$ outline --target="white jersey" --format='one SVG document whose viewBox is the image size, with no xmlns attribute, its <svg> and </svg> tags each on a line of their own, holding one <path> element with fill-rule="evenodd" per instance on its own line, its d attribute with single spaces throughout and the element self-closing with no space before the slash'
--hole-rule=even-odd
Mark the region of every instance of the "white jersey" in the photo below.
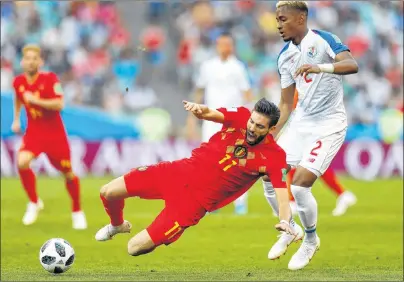
<svg viewBox="0 0 404 282">
<path fill-rule="evenodd" d="M 205 88 L 205 99 L 204 104 L 213 109 L 224 107 L 228 108 L 233 107 L 241 107 L 244 103 L 244 98 L 243 93 L 251 88 L 246 69 L 242 62 L 232 55 L 225 62 L 218 57 L 215 57 L 204 62 L 201 66 L 199 75 L 196 84 L 197 88 Z M 207 142 L 213 134 L 221 130 L 222 126 L 221 124 L 208 121 L 203 121 L 202 130 L 202 141 Z"/>
<path fill-rule="evenodd" d="M 199 76 L 196 82 L 196 87 L 205 89 L 205 103 L 209 108 L 232 107 L 238 107 L 243 105 L 243 92 L 250 89 L 250 85 L 247 74 L 246 69 L 241 61 L 239 61 L 236 57 L 232 56 L 225 61 L 223 61 L 218 57 L 213 58 L 206 61 L 201 65 Z"/>
<path fill-rule="evenodd" d="M 347 127 L 347 118 L 343 101 L 343 88 L 341 75 L 325 73 L 313 74 L 308 74 L 306 79 L 302 76 L 295 78 L 294 75 L 298 68 L 305 64 L 318 64 L 331 63 L 335 62 L 335 58 L 338 53 L 349 50 L 347 46 L 342 43 L 338 37 L 328 32 L 317 30 L 309 30 L 298 47 L 291 42 L 287 43 L 280 53 L 278 59 L 278 68 L 281 80 L 281 85 L 282 89 L 286 88 L 295 83 L 298 94 L 298 100 L 296 108 L 293 114 L 293 121 L 306 124 L 310 127 L 314 125 L 321 130 L 321 128 L 333 128 L 335 132 L 343 129 Z"/>
</svg>

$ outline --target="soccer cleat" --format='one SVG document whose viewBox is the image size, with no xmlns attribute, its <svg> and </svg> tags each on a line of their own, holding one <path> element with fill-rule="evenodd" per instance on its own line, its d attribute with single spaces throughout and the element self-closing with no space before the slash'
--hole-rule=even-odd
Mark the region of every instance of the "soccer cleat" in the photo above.
<svg viewBox="0 0 404 282">
<path fill-rule="evenodd" d="M 340 216 L 344 214 L 350 206 L 352 206 L 356 204 L 357 200 L 356 196 L 351 192 L 350 191 L 346 191 L 340 195 L 337 200 L 337 203 L 336 208 L 332 211 L 332 215 L 335 216 Z"/>
<path fill-rule="evenodd" d="M 87 228 L 87 223 L 85 215 L 83 211 L 72 212 L 72 223 L 73 229 L 80 230 L 88 229 Z"/>
<path fill-rule="evenodd" d="M 120 226 L 113 226 L 110 224 L 107 225 L 102 228 L 96 233 L 95 238 L 98 241 L 104 241 L 111 240 L 116 234 L 121 233 L 130 233 L 132 227 L 131 223 L 125 220 Z"/>
<path fill-rule="evenodd" d="M 30 225 L 34 223 L 37 219 L 39 211 L 43 209 L 44 207 L 43 201 L 40 199 L 39 198 L 37 203 L 34 203 L 30 202 L 27 204 L 27 208 L 22 220 L 23 224 L 26 225 Z"/>
<path fill-rule="evenodd" d="M 302 239 L 304 235 L 304 232 L 302 228 L 297 224 L 296 223 L 294 228 L 297 234 L 295 235 L 291 235 L 284 232 L 281 232 L 280 236 L 279 234 L 278 236 L 279 238 L 277 242 L 273 245 L 268 254 L 268 259 L 273 260 L 277 259 L 284 254 L 285 254 L 288 247 L 292 242 L 296 242 Z"/>
<path fill-rule="evenodd" d="M 314 244 L 308 242 L 304 240 L 297 252 L 293 255 L 287 267 L 291 270 L 298 270 L 303 268 L 308 265 L 311 260 L 316 252 L 319 250 L 320 246 L 320 240 L 318 236 L 316 239 L 316 243 Z"/>
</svg>

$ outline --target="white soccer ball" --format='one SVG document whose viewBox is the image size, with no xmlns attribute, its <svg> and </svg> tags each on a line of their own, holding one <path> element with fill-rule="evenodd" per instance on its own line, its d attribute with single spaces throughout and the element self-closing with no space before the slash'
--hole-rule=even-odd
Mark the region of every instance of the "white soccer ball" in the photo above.
<svg viewBox="0 0 404 282">
<path fill-rule="evenodd" d="M 66 271 L 71 267 L 74 262 L 75 257 L 75 253 L 73 248 L 70 243 L 65 240 L 61 238 L 52 238 L 44 243 L 41 248 L 39 252 L 39 258 L 40 262 L 44 269 L 51 273 L 57 274 L 62 273 Z"/>
</svg>

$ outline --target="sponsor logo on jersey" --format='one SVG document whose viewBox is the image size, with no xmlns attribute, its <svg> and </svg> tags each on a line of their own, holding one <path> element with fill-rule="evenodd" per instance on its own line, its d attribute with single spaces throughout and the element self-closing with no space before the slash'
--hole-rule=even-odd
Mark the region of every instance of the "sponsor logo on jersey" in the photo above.
<svg viewBox="0 0 404 282">
<path fill-rule="evenodd" d="M 234 156 L 237 158 L 243 158 L 247 155 L 248 151 L 246 147 L 244 146 L 239 146 L 241 145 L 237 146 L 236 147 L 234 151 Z"/>
<path fill-rule="evenodd" d="M 308 54 L 307 52 L 308 57 L 313 58 L 317 55 L 317 52 L 318 54 L 316 47 L 314 46 L 312 46 L 308 48 Z"/>
<path fill-rule="evenodd" d="M 147 170 L 148 167 L 146 166 L 140 166 L 142 167 L 138 167 L 137 170 L 139 171 L 143 171 Z"/>
</svg>

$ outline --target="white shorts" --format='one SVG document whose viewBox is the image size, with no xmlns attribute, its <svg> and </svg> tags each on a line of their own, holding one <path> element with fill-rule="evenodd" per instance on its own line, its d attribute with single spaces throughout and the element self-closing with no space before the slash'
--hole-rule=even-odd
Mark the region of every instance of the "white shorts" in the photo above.
<svg viewBox="0 0 404 282">
<path fill-rule="evenodd" d="M 209 140 L 213 135 L 221 130 L 223 125 L 221 123 L 217 123 L 209 121 L 203 121 L 202 126 L 202 142 L 208 142 Z"/>
<path fill-rule="evenodd" d="M 332 126 L 319 128 L 315 126 L 308 126 L 292 120 L 284 129 L 277 143 L 286 152 L 287 158 L 287 163 L 295 167 L 299 165 L 307 169 L 317 175 L 317 177 L 321 176 L 328 168 L 344 142 L 346 134 L 347 128 L 339 131 L 335 131 Z"/>
</svg>

